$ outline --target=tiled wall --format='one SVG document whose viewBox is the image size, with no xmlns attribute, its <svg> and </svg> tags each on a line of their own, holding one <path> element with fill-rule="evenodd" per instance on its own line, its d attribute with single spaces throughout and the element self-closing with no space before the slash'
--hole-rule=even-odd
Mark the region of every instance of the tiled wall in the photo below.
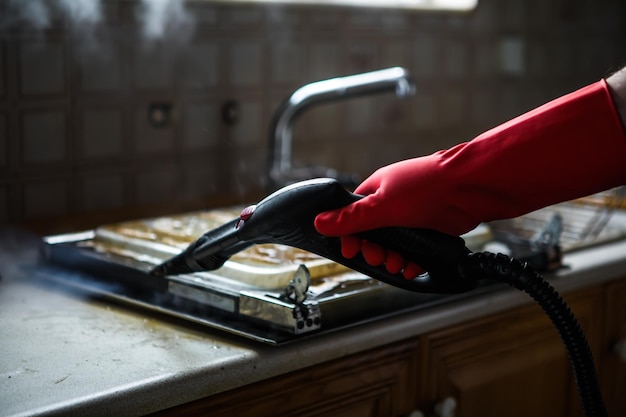
<svg viewBox="0 0 626 417">
<path fill-rule="evenodd" d="M 378 166 L 452 145 L 557 96 L 607 75 L 626 60 L 626 7 L 622 0 L 480 0 L 477 10 L 467 14 L 403 12 L 365 9 L 227 5 L 223 3 L 171 1 L 160 26 L 148 24 L 145 16 L 150 13 L 141 1 L 100 1 L 97 17 L 73 17 L 54 0 L 22 3 L 49 5 L 43 21 L 17 7 L 18 1 L 0 1 L 0 223 L 28 223 L 96 213 L 116 213 L 132 207 L 177 209 L 210 206 L 218 196 L 228 195 L 242 202 L 263 192 L 269 120 L 276 106 L 295 88 L 310 81 L 398 65 L 407 67 L 416 76 L 417 96 L 403 101 L 386 94 L 312 108 L 297 121 L 294 137 L 295 157 L 299 164 L 324 165 L 366 176 Z M 235 125 L 222 121 L 223 104 L 237 102 L 238 116 Z M 149 122 L 150 109 L 170 109 L 165 121 Z"/>
</svg>

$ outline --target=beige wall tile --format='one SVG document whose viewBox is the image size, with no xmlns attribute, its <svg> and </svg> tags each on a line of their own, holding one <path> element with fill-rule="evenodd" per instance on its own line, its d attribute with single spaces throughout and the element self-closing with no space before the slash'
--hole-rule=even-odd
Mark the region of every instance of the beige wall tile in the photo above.
<svg viewBox="0 0 626 417">
<path fill-rule="evenodd" d="M 372 124 L 376 122 L 375 111 L 375 101 L 376 99 L 368 97 L 350 99 L 345 105 L 346 111 L 345 130 L 347 135 L 363 135 L 372 129 Z"/>
<path fill-rule="evenodd" d="M 24 218 L 31 219 L 63 215 L 69 213 L 69 203 L 68 186 L 65 180 L 41 180 L 43 181 L 25 183 L 23 187 L 24 203 Z"/>
<path fill-rule="evenodd" d="M 22 40 L 19 44 L 18 69 L 20 82 L 20 92 L 24 95 L 60 95 L 66 93 L 66 76 L 67 66 L 65 57 L 66 47 L 62 41 L 58 40 L 43 41 L 34 39 L 35 40 Z"/>
<path fill-rule="evenodd" d="M 190 103 L 185 106 L 183 114 L 181 115 L 184 130 L 183 143 L 185 150 L 195 151 L 196 150 L 205 150 L 214 148 L 218 142 L 218 120 L 219 110 L 216 104 L 210 103 Z"/>
<path fill-rule="evenodd" d="M 133 183 L 133 189 L 132 196 L 134 204 L 145 204 L 162 202 L 176 198 L 180 192 L 178 175 L 174 166 L 169 165 L 157 166 L 151 168 L 142 170 L 136 173 Z"/>
<path fill-rule="evenodd" d="M 438 116 L 437 102 L 433 93 L 421 89 L 419 94 L 414 98 L 416 105 L 415 104 L 414 122 L 417 129 L 422 128 L 431 129 L 435 127 L 439 124 Z"/>
<path fill-rule="evenodd" d="M 0 112 L 0 168 L 6 167 L 9 162 L 8 137 L 8 124 L 6 114 Z"/>
<path fill-rule="evenodd" d="M 189 45 L 184 49 L 182 56 L 182 72 L 181 81 L 185 89 L 201 90 L 213 88 L 218 84 L 218 68 L 219 64 L 218 51 L 218 45 L 214 42 L 200 42 Z"/>
<path fill-rule="evenodd" d="M 425 33 L 420 33 L 416 38 L 412 49 L 414 66 L 413 67 L 413 73 L 419 77 L 434 77 L 439 71 L 440 67 L 439 62 L 440 48 L 436 40 L 436 35 Z"/>
<path fill-rule="evenodd" d="M 6 225 L 9 220 L 9 214 L 10 210 L 8 193 L 9 195 L 8 186 L 0 186 L 0 225 Z"/>
<path fill-rule="evenodd" d="M 84 48 L 78 57 L 80 70 L 80 85 L 82 91 L 87 93 L 118 92 L 122 87 L 122 70 L 123 60 L 119 46 L 113 43 L 104 44 L 100 43 L 96 43 L 94 49 L 90 50 Z"/>
<path fill-rule="evenodd" d="M 183 166 L 183 179 L 184 183 L 183 190 L 183 198 L 190 199 L 196 199 L 203 197 L 214 195 L 223 190 L 224 186 L 222 183 L 222 175 L 225 173 L 220 171 L 223 167 L 216 162 L 220 159 L 213 156 L 205 160 L 199 161 L 194 161 Z"/>
<path fill-rule="evenodd" d="M 22 161 L 26 164 L 49 163 L 58 163 L 65 162 L 68 156 L 67 141 L 69 132 L 67 124 L 67 116 L 65 111 L 54 109 L 49 110 L 35 111 L 30 111 L 22 113 L 21 117 L 22 127 Z"/>
<path fill-rule="evenodd" d="M 257 86 L 262 80 L 263 51 L 261 43 L 255 40 L 243 40 L 234 42 L 228 52 L 229 58 L 229 74 L 230 84 L 235 87 L 248 87 Z"/>
<path fill-rule="evenodd" d="M 412 57 L 410 43 L 403 38 L 389 38 L 380 48 L 380 63 L 381 68 L 400 66 L 407 68 L 411 68 Z"/>
<path fill-rule="evenodd" d="M 147 45 L 140 43 L 134 45 L 133 51 L 132 66 L 133 85 L 139 90 L 170 89 L 174 84 L 174 66 L 177 58 L 177 54 L 169 48 L 165 49 L 158 47 L 158 45 Z"/>
<path fill-rule="evenodd" d="M 95 211 L 104 209 L 117 208 L 122 207 L 124 203 L 124 181 L 121 174 L 90 174 L 82 177 L 80 183 L 82 200 L 81 205 L 82 209 L 86 211 Z"/>
<path fill-rule="evenodd" d="M 270 79 L 274 85 L 292 85 L 297 83 L 301 78 L 306 56 L 304 47 L 302 42 L 289 38 L 285 40 L 278 39 L 270 44 Z"/>
<path fill-rule="evenodd" d="M 326 40 L 322 41 L 315 40 L 311 46 L 309 71 L 309 81 L 322 80 L 322 79 L 335 77 L 341 75 L 348 75 L 341 73 L 341 67 L 342 49 L 337 43 L 337 41 Z"/>
<path fill-rule="evenodd" d="M 441 97 L 441 116 L 447 128 L 457 125 L 462 125 L 468 122 L 469 109 L 468 104 L 468 99 L 464 92 L 456 90 L 457 91 L 450 91 Z"/>
<path fill-rule="evenodd" d="M 0 41 L 0 99 L 4 98 L 7 93 L 7 75 L 8 77 L 6 65 L 7 64 L 6 57 L 6 42 Z"/>
<path fill-rule="evenodd" d="M 467 42 L 459 40 L 450 40 L 444 44 L 444 75 L 454 78 L 461 78 L 469 75 L 470 67 L 470 46 Z"/>
<path fill-rule="evenodd" d="M 84 159 L 115 157 L 121 156 L 123 150 L 122 115 L 118 109 L 110 109 L 95 108 L 82 111 L 82 128 L 78 139 L 80 143 L 80 154 Z"/>
</svg>

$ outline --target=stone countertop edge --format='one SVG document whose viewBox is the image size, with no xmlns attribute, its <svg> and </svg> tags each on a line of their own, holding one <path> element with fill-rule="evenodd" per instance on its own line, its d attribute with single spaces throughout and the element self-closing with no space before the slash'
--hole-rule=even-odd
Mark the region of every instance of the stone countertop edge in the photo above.
<svg viewBox="0 0 626 417">
<path fill-rule="evenodd" d="M 18 286 L 0 291 L 0 303 L 7 297 L 13 302 L 0 307 L 0 335 L 6 331 L 10 335 L 31 334 L 22 340 L 0 341 L 0 352 L 7 346 L 17 353 L 11 358 L 0 359 L 0 410 L 0 416 L 66 415 L 73 414 L 86 416 L 123 415 L 141 415 L 165 409 L 269 378 L 426 333 L 440 328 L 533 302 L 527 295 L 509 288 L 475 296 L 279 346 L 269 346 L 205 328 L 144 318 L 141 311 L 125 311 L 121 314 L 129 316 L 112 324 L 98 320 L 99 331 L 110 334 L 106 339 L 98 340 L 106 348 L 99 357 L 84 343 L 67 343 L 77 337 L 62 340 L 65 345 L 61 350 L 50 341 L 50 355 L 42 355 L 32 342 L 38 340 L 36 331 L 53 319 L 39 316 L 28 316 L 29 311 L 14 313 L 24 321 L 22 328 L 2 324 L 2 314 L 11 319 L 12 310 L 37 301 L 37 297 L 46 297 L 46 292 L 38 288 Z M 626 276 L 626 241 L 622 240 L 568 254 L 564 258 L 565 268 L 545 277 L 559 292 L 564 293 L 595 284 L 609 282 Z M 79 320 L 72 322 L 69 315 L 82 314 L 88 319 L 107 317 L 118 314 L 118 309 L 100 305 L 94 306 L 69 295 L 66 302 L 70 304 L 67 319 L 74 332 L 85 332 L 85 343 L 89 343 L 94 331 Z M 67 363 L 69 358 L 84 358 L 93 362 L 102 357 L 102 369 Z M 119 357 L 124 357 L 123 348 L 134 355 L 135 362 L 114 358 L 114 350 L 120 350 Z M 131 324 L 127 334 L 119 328 L 127 321 Z M 42 357 L 56 362 L 55 366 L 49 365 Z M 160 367 L 152 368 L 153 361 L 161 363 Z M 46 379 L 53 389 L 44 387 Z M 37 325 L 31 333 L 27 327 Z M 24 349 L 14 347 L 22 343 Z"/>
</svg>

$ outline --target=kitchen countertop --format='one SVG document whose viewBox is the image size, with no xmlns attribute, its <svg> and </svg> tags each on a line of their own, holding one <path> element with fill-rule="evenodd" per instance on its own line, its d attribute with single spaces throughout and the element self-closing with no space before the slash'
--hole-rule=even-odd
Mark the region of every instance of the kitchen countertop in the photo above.
<svg viewBox="0 0 626 417">
<path fill-rule="evenodd" d="M 73 414 L 85 416 L 114 415 L 142 415 L 354 353 L 422 334 L 429 331 L 526 303 L 533 303 L 526 295 L 508 288 L 429 308 L 280 346 L 270 346 L 169 317 L 113 303 L 39 282 L 30 277 L 27 267 L 35 262 L 36 254 L 31 245 L 20 242 L 13 231 L 0 236 L 0 416 Z M 563 263 L 568 266 L 547 278 L 560 293 L 626 277 L 626 239 L 567 254 Z"/>
</svg>

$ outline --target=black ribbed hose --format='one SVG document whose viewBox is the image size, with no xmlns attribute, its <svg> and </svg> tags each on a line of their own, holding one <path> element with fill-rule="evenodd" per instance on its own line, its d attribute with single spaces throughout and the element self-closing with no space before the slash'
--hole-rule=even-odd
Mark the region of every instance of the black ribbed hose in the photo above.
<svg viewBox="0 0 626 417">
<path fill-rule="evenodd" d="M 601 394 L 592 354 L 585 336 L 578 321 L 568 306 L 555 289 L 536 272 L 526 264 L 501 254 L 496 255 L 488 252 L 481 252 L 468 255 L 468 263 L 464 269 L 465 274 L 474 277 L 479 277 L 504 282 L 528 294 L 539 304 L 555 326 L 565 346 L 573 371 L 578 393 L 586 417 L 606 417 L 607 414 Z"/>
</svg>

